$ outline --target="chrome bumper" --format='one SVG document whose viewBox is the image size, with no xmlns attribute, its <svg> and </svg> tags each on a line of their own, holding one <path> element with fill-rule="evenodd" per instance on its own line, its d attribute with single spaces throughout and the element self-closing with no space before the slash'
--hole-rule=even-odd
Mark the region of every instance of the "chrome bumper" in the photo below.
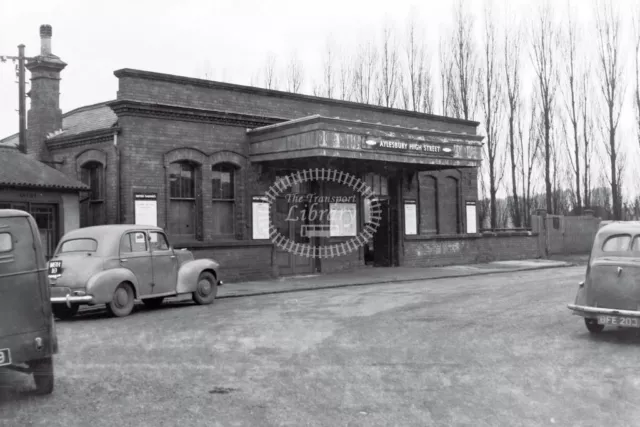
<svg viewBox="0 0 640 427">
<path fill-rule="evenodd" d="M 574 304 L 569 304 L 566 306 L 577 314 L 585 315 L 583 314 L 604 315 L 615 315 L 631 317 L 640 318 L 640 311 L 628 310 L 623 310 L 603 308 L 587 306 L 583 306 Z"/>
<path fill-rule="evenodd" d="M 51 297 L 50 299 L 51 303 L 65 303 L 69 307 L 71 307 L 71 304 L 84 303 L 90 303 L 93 301 L 93 297 L 89 295 L 80 296 L 68 294 L 64 297 Z"/>
</svg>

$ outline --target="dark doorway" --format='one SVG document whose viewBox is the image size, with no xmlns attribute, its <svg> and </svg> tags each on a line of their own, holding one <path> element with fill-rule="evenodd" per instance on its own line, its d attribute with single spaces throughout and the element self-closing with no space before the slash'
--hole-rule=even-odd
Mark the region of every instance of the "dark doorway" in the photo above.
<svg viewBox="0 0 640 427">
<path fill-rule="evenodd" d="M 373 266 L 386 267 L 393 265 L 393 259 L 392 230 L 390 218 L 391 216 L 389 199 L 381 199 L 379 201 L 381 212 L 381 216 L 380 223 L 373 237 Z"/>
</svg>

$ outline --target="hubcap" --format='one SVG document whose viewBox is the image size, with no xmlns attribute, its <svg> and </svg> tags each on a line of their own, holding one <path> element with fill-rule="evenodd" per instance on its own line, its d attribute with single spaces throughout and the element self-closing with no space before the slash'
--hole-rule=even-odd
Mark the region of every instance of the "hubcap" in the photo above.
<svg viewBox="0 0 640 427">
<path fill-rule="evenodd" d="M 126 290 L 122 288 L 121 288 L 116 291 L 116 296 L 115 301 L 118 306 L 122 307 L 126 305 L 128 301 L 128 295 Z"/>
<path fill-rule="evenodd" d="M 207 280 L 202 280 L 199 282 L 199 286 L 200 292 L 202 295 L 208 295 L 211 291 L 211 287 L 212 289 L 211 283 Z"/>
</svg>

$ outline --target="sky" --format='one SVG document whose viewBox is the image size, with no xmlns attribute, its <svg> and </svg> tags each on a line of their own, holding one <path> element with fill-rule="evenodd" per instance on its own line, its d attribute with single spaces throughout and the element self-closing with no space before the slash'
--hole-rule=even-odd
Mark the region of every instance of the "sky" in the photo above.
<svg viewBox="0 0 640 427">
<path fill-rule="evenodd" d="M 358 42 L 379 36 L 384 23 L 390 23 L 401 35 L 411 15 L 424 27 L 426 42 L 436 48 L 440 34 L 451 24 L 453 1 L 441 0 L 325 0 L 321 2 L 282 0 L 183 0 L 179 1 L 113 0 L 106 2 L 91 2 L 84 0 L 0 1 L 0 55 L 17 55 L 17 44 L 26 44 L 26 56 L 36 56 L 40 50 L 39 25 L 50 24 L 53 28 L 52 51 L 68 64 L 62 74 L 60 103 L 63 112 L 85 105 L 115 99 L 117 90 L 117 79 L 112 73 L 119 68 L 132 68 L 193 77 L 204 77 L 205 69 L 212 73 L 211 79 L 249 85 L 252 77 L 263 67 L 268 53 L 276 56 L 278 66 L 284 67 L 292 55 L 296 54 L 305 67 L 305 85 L 308 92 L 320 73 L 322 57 L 328 38 L 343 52 L 351 52 Z M 16 132 L 18 127 L 18 88 L 14 65 L 11 61 L 0 64 L 0 138 Z M 528 21 L 539 0 L 494 0 L 498 13 L 508 7 Z M 574 1 L 571 9 L 578 23 L 586 23 L 591 18 L 589 2 Z M 628 101 L 622 126 L 624 132 L 635 138 L 631 105 Z M 615 0 L 626 17 L 638 0 Z M 480 19 L 484 2 L 480 0 L 466 0 L 469 6 Z M 532 72 L 529 57 L 525 54 L 522 58 L 525 72 Z M 623 37 L 630 44 L 631 36 L 627 27 Z M 628 60 L 629 72 L 634 63 Z M 564 9 L 557 18 L 563 20 Z M 562 10 L 565 3 L 557 2 Z"/>
</svg>

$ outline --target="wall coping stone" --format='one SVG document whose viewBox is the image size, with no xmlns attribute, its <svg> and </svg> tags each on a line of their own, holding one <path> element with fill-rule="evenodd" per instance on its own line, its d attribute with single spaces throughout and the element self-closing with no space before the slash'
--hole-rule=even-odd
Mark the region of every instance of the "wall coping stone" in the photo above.
<svg viewBox="0 0 640 427">
<path fill-rule="evenodd" d="M 173 247 L 177 249 L 185 248 L 190 249 L 214 248 L 237 247 L 261 247 L 259 246 L 268 247 L 273 246 L 273 242 L 270 240 L 229 240 L 227 241 L 189 241 L 174 243 Z"/>
</svg>

